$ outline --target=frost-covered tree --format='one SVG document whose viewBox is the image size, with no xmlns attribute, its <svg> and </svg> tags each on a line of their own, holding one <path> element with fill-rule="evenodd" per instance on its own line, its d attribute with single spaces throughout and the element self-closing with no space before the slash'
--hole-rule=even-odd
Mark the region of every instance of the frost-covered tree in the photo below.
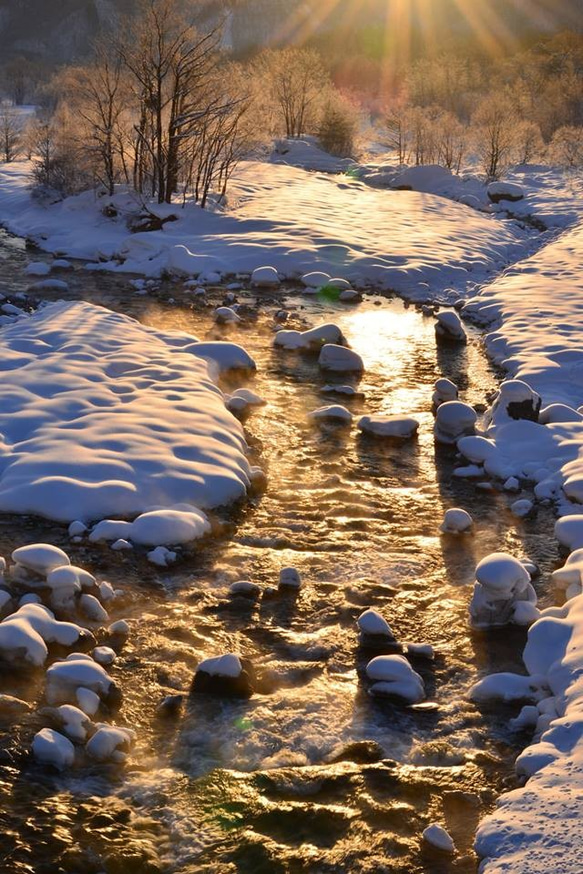
<svg viewBox="0 0 583 874">
<path fill-rule="evenodd" d="M 328 153 L 341 157 L 350 157 L 354 155 L 356 137 L 358 130 L 358 113 L 356 107 L 347 99 L 338 94 L 331 94 L 324 107 L 318 129 L 318 139 L 321 146 Z"/>
<path fill-rule="evenodd" d="M 566 126 L 558 129 L 555 133 L 549 145 L 548 151 L 550 160 L 562 167 L 573 170 L 583 168 L 583 127 L 570 126 Z"/>
</svg>

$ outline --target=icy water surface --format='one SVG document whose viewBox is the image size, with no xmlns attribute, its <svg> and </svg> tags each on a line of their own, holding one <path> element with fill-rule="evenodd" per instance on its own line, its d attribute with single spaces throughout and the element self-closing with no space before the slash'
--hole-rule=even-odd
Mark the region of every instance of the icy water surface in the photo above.
<svg viewBox="0 0 583 874">
<path fill-rule="evenodd" d="M 122 775 L 101 768 L 56 778 L 34 766 L 26 752 L 31 736 L 43 723 L 37 714 L 1 726 L 0 795 L 2 871 L 75 874 L 173 872 L 235 874 L 474 872 L 472 842 L 477 821 L 512 782 L 512 761 L 526 738 L 512 736 L 506 728 L 510 710 L 481 713 L 466 700 L 469 687 L 484 671 L 521 669 L 522 632 L 472 635 L 466 618 L 475 564 L 485 555 L 500 548 L 533 559 L 543 570 L 537 586 L 543 598 L 549 570 L 554 566 L 550 513 L 522 523 L 510 515 L 508 496 L 452 478 L 455 456 L 434 446 L 430 405 L 434 380 L 444 374 L 459 384 L 467 401 L 483 406 L 497 382 L 474 335 L 466 350 L 437 351 L 432 321 L 399 301 L 369 297 L 357 308 L 302 296 L 292 287 L 277 294 L 240 292 L 245 321 L 232 329 L 213 325 L 213 306 L 223 301 L 223 290 L 208 291 L 212 306 L 194 305 L 179 285 L 163 285 L 146 295 L 136 294 L 127 278 L 78 272 L 66 276 L 71 293 L 128 313 L 151 325 L 241 343 L 258 362 L 257 377 L 246 383 L 268 402 L 245 422 L 252 455 L 268 474 L 267 492 L 244 509 L 222 518 L 219 538 L 162 573 L 139 556 L 70 544 L 61 528 L 38 520 L 0 519 L 0 553 L 33 540 L 47 540 L 67 548 L 72 559 L 126 592 L 111 617 L 130 619 L 131 635 L 111 673 L 125 693 L 119 720 L 137 729 L 138 743 L 130 764 Z M 436 661 L 414 660 L 436 709 L 417 711 L 369 697 L 360 677 L 367 660 L 359 650 L 354 624 L 368 606 L 383 612 L 399 641 L 432 643 Z M 336 322 L 365 361 L 366 371 L 358 386 L 364 397 L 350 401 L 321 393 L 326 381 L 313 358 L 272 350 L 274 314 L 284 304 L 292 313 L 287 327 L 306 327 L 326 321 Z M 174 721 L 155 716 L 164 695 L 187 691 L 198 660 L 228 651 L 239 651 L 272 677 L 272 692 L 239 703 L 198 696 Z M 364 439 L 355 429 L 311 427 L 306 414 L 325 403 L 346 402 L 353 412 L 412 413 L 422 422 L 418 441 L 402 445 Z M 247 579 L 266 587 L 276 584 L 280 568 L 291 564 L 300 570 L 305 584 L 299 594 L 240 604 L 226 598 L 230 582 Z M 29 284 L 21 272 L 28 256 L 20 244 L 7 238 L 0 242 L 3 293 L 25 290 Z M 439 538 L 438 528 L 447 507 L 464 506 L 476 519 L 477 535 L 462 539 Z M 420 834 L 435 821 L 446 825 L 460 850 L 454 861 L 438 858 L 421 847 Z M 42 678 L 16 678 L 3 671 L 0 690 L 42 705 Z"/>
</svg>

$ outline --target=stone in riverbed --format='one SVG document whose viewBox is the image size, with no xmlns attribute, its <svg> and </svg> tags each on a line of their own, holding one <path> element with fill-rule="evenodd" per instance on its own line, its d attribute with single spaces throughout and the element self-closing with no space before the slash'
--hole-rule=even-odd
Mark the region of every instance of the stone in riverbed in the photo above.
<svg viewBox="0 0 583 874">
<path fill-rule="evenodd" d="M 247 698 L 252 696 L 255 690 L 257 682 L 256 673 L 250 661 L 232 653 L 202 661 L 197 667 L 190 690 L 190 695 L 205 694 L 224 697 Z"/>
</svg>

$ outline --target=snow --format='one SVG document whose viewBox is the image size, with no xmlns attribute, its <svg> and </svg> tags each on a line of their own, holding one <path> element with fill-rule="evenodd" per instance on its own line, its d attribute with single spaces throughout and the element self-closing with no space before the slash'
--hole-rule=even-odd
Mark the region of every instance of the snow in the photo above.
<svg viewBox="0 0 583 874">
<path fill-rule="evenodd" d="M 155 213 L 178 215 L 178 219 L 156 232 L 129 234 L 124 220 L 106 219 L 101 211 L 107 200 L 86 192 L 45 208 L 30 197 L 27 161 L 0 167 L 0 220 L 16 234 L 33 237 L 45 249 L 92 262 L 94 268 L 159 277 L 165 270 L 192 277 L 211 271 L 220 274 L 251 274 L 258 268 L 272 268 L 256 276 L 272 285 L 279 277 L 294 278 L 316 271 L 345 279 L 357 288 L 367 283 L 396 291 L 412 299 L 426 299 L 429 291 L 444 298 L 455 285 L 457 296 L 519 256 L 526 241 L 526 232 L 505 220 L 486 215 L 431 193 L 379 191 L 357 178 L 311 173 L 296 167 L 251 161 L 241 164 L 231 185 L 230 205 L 225 212 L 207 212 L 189 203 L 186 207 L 150 205 Z M 112 200 L 123 216 L 140 208 L 130 193 L 120 191 Z M 269 265 L 264 263 L 262 253 L 269 252 Z"/>
<path fill-rule="evenodd" d="M 523 189 L 515 183 L 511 183 L 506 181 L 500 182 L 493 182 L 488 185 L 487 192 L 489 198 L 492 202 L 497 203 L 501 201 L 509 201 L 514 202 L 523 200 L 525 195 Z"/>
<path fill-rule="evenodd" d="M 359 430 L 366 434 L 379 438 L 389 438 L 406 440 L 411 439 L 417 434 L 419 427 L 419 421 L 413 418 L 405 416 L 393 415 L 386 416 L 380 415 L 369 415 L 361 418 L 358 423 Z"/>
<path fill-rule="evenodd" d="M 440 405 L 444 403 L 458 400 L 458 387 L 450 380 L 446 378 L 440 378 L 435 382 L 434 391 L 432 398 L 433 409 L 436 411 Z"/>
<path fill-rule="evenodd" d="M 403 699 L 410 704 L 420 703 L 425 697 L 425 690 L 423 681 L 404 657 L 396 655 L 378 656 L 370 661 L 366 668 L 367 677 L 373 683 L 369 691 L 372 696 L 392 696 Z"/>
<path fill-rule="evenodd" d="M 64 770 L 73 765 L 75 757 L 75 748 L 69 739 L 55 730 L 48 728 L 44 728 L 35 735 L 32 744 L 32 751 L 35 758 L 39 763 L 52 766 L 60 770 Z"/>
<path fill-rule="evenodd" d="M 91 722 L 85 712 L 75 705 L 66 704 L 58 707 L 52 713 L 53 718 L 59 723 L 62 730 L 72 741 L 81 742 L 85 741 Z"/>
<path fill-rule="evenodd" d="M 132 517 L 151 510 L 187 505 L 196 516 L 199 510 L 243 499 L 250 484 L 250 468 L 245 455 L 246 446 L 241 425 L 225 408 L 223 395 L 210 378 L 207 363 L 197 356 L 211 352 L 187 334 L 165 334 L 143 326 L 131 319 L 88 303 L 49 303 L 32 316 L 4 329 L 1 336 L 0 432 L 3 436 L 0 455 L 0 512 L 33 513 L 62 522 L 101 519 L 114 513 Z M 63 553 L 52 567 L 68 563 Z M 27 553 L 15 551 L 15 560 L 21 562 Z M 228 358 L 233 354 L 229 344 L 222 344 Z M 37 566 L 44 572 L 45 559 Z"/>
</svg>

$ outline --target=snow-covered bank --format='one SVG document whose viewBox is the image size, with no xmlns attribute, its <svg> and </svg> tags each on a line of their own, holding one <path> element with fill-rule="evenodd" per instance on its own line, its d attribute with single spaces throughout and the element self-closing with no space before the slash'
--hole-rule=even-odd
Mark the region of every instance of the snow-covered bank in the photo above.
<svg viewBox="0 0 583 874">
<path fill-rule="evenodd" d="M 0 338 L 0 435 L 0 512 L 35 514 L 63 522 L 99 520 L 107 516 L 131 517 L 150 509 L 176 507 L 205 509 L 227 504 L 245 496 L 251 477 L 242 427 L 226 408 L 223 394 L 210 377 L 208 361 L 200 357 L 196 339 L 186 334 L 166 334 L 144 326 L 132 319 L 84 302 L 51 304 L 3 329 Z"/>
<path fill-rule="evenodd" d="M 583 417 L 577 411 L 583 400 L 583 223 L 553 241 L 535 255 L 507 272 L 466 305 L 464 312 L 484 324 L 495 324 L 498 328 L 486 337 L 487 349 L 492 358 L 514 378 L 522 380 L 538 393 L 546 410 L 541 419 L 546 423 L 498 421 L 495 436 L 499 453 L 495 458 L 490 447 L 469 447 L 472 462 L 484 461 L 500 476 L 516 476 L 535 479 L 537 497 L 558 499 L 562 513 L 576 512 L 570 502 L 583 498 Z"/>
<path fill-rule="evenodd" d="M 475 848 L 485 860 L 481 869 L 484 874 L 502 874 L 509 871 L 518 874 L 546 874 L 550 869 L 565 874 L 581 874 L 581 813 L 583 801 L 583 596 L 579 596 L 560 608 L 550 608 L 531 629 L 524 657 L 529 672 L 548 686 L 548 696 L 538 703 L 534 717 L 538 722 L 536 742 L 527 748 L 517 761 L 518 772 L 530 778 L 525 786 L 502 797 L 496 811 L 481 824 Z"/>
<path fill-rule="evenodd" d="M 229 211 L 215 214 L 189 204 L 184 210 L 178 205 L 152 209 L 161 215 L 177 216 L 160 230 L 130 234 L 127 225 L 128 211 L 140 208 L 128 194 L 117 194 L 113 204 L 120 213 L 114 218 L 106 218 L 101 211 L 110 200 L 88 193 L 45 207 L 31 200 L 27 163 L 7 165 L 0 168 L 0 222 L 15 234 L 34 238 L 45 250 L 93 262 L 100 269 L 157 276 L 166 271 L 186 276 L 208 273 L 247 274 L 268 262 L 285 277 L 294 278 L 317 269 L 346 279 L 355 285 L 371 284 L 417 300 L 432 298 L 452 301 L 464 296 L 520 256 L 528 245 L 528 235 L 513 223 L 490 216 L 444 198 L 412 191 L 380 191 L 350 177 L 308 173 L 300 168 L 248 161 L 240 168 L 231 188 Z"/>
</svg>

